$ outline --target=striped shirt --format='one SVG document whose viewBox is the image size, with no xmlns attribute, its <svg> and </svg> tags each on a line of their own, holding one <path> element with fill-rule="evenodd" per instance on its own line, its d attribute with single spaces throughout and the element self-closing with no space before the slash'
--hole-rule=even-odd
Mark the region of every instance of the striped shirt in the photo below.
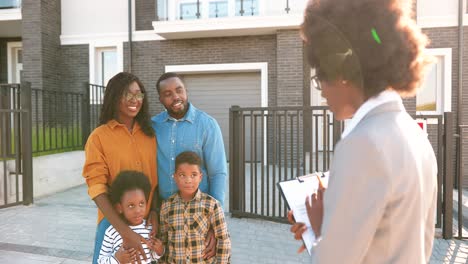
<svg viewBox="0 0 468 264">
<path fill-rule="evenodd" d="M 115 254 L 120 248 L 122 244 L 122 238 L 115 228 L 111 225 L 106 229 L 103 242 L 100 251 L 98 261 L 99 264 L 119 264 L 118 260 L 116 259 Z M 147 229 L 145 226 L 146 221 L 144 220 L 142 224 L 135 226 L 130 226 L 131 229 L 136 233 L 140 235 L 145 239 L 149 240 L 149 235 L 151 231 L 151 225 Z M 160 258 L 157 253 L 150 250 L 145 243 L 141 243 L 145 252 L 147 258 L 147 262 L 145 262 L 142 256 L 140 256 L 142 263 L 151 263 L 151 261 L 156 260 Z"/>
<path fill-rule="evenodd" d="M 223 210 L 218 201 L 213 197 L 198 190 L 194 198 L 190 201 L 186 202 L 180 198 L 179 194 L 174 194 L 162 204 L 160 215 L 160 233 L 161 239 L 166 248 L 164 261 L 168 263 L 230 263 L 231 247 L 230 237 L 228 232 Z M 215 257 L 204 261 L 202 253 L 205 248 L 205 239 L 210 228 L 213 229 L 217 241 Z"/>
</svg>

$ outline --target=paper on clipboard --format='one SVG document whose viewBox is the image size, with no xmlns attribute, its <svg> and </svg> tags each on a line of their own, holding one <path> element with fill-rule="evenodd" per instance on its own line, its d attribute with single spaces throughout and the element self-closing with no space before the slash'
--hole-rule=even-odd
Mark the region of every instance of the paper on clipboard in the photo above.
<svg viewBox="0 0 468 264">
<path fill-rule="evenodd" d="M 302 238 L 308 252 L 310 255 L 316 238 L 311 226 L 307 213 L 305 205 L 306 196 L 310 196 L 318 190 L 319 186 L 319 179 L 326 188 L 328 184 L 328 172 L 324 173 L 318 172 L 306 175 L 287 181 L 279 182 L 278 185 L 289 207 L 293 212 L 296 222 L 302 222 L 306 224 L 307 228 L 306 232 L 303 233 Z"/>
</svg>

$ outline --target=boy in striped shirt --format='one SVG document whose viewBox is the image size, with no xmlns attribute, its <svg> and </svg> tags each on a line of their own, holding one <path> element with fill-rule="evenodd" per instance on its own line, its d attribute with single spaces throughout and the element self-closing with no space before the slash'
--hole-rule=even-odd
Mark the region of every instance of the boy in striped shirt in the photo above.
<svg viewBox="0 0 468 264">
<path fill-rule="evenodd" d="M 164 252 L 164 248 L 162 242 L 156 238 L 150 238 L 151 226 L 146 227 L 146 220 L 144 219 L 146 207 L 151 187 L 149 180 L 143 173 L 135 171 L 121 171 L 110 186 L 110 199 L 116 210 L 127 223 L 134 232 L 142 236 L 147 242 L 141 242 L 146 255 L 147 261 L 142 258 L 137 262 L 134 249 L 126 249 L 124 244 L 122 247 L 122 238 L 112 225 L 105 231 L 104 239 L 100 251 L 98 262 L 100 264 L 138 263 L 149 263 L 159 259 Z"/>
</svg>

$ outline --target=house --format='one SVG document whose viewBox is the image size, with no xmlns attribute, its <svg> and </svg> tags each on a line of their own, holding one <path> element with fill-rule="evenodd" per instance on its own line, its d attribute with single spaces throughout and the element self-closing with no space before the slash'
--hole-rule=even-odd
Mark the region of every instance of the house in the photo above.
<svg viewBox="0 0 468 264">
<path fill-rule="evenodd" d="M 216 118 L 222 127 L 225 143 L 229 140 L 228 110 L 231 105 L 248 106 L 295 106 L 324 104 L 318 92 L 310 89 L 310 71 L 305 59 L 303 45 L 299 36 L 299 29 L 306 0 L 109 0 L 47 0 L 9 0 L 0 2 L 0 83 L 16 83 L 22 79 L 31 82 L 33 88 L 74 91 L 84 91 L 83 83 L 87 82 L 104 85 L 111 76 L 120 71 L 130 71 L 139 76 L 149 91 L 150 109 L 154 114 L 163 110 L 156 93 L 155 84 L 158 77 L 166 71 L 175 71 L 183 74 L 189 91 L 190 100 Z M 429 37 L 431 41 L 428 51 L 436 57 L 436 63 L 432 67 L 422 90 L 415 99 L 404 100 L 408 111 L 413 114 L 441 114 L 446 111 L 455 113 L 455 132 L 461 134 L 462 143 L 460 168 L 468 166 L 468 103 L 462 103 L 468 101 L 468 74 L 463 74 L 468 67 L 468 12 L 467 1 L 448 0 L 443 5 L 437 0 L 419 0 L 415 5 L 417 23 Z M 468 185 L 468 169 L 463 169 L 463 186 Z M 430 132 L 433 120 L 425 120 Z M 460 21 L 458 15 L 461 10 L 462 16 Z"/>
</svg>

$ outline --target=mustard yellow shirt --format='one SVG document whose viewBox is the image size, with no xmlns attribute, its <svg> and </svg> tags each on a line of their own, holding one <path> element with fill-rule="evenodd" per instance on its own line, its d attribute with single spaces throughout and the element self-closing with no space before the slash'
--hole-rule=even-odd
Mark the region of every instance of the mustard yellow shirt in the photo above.
<svg viewBox="0 0 468 264">
<path fill-rule="evenodd" d="M 110 120 L 107 124 L 99 126 L 92 132 L 87 141 L 85 148 L 85 152 L 86 158 L 83 170 L 83 176 L 86 180 L 88 187 L 88 193 L 92 200 L 99 195 L 108 192 L 108 188 L 119 172 L 123 170 L 133 170 L 142 172 L 149 178 L 151 185 L 151 191 L 149 201 L 152 201 L 153 192 L 157 184 L 157 173 L 156 138 L 145 135 L 136 121 L 132 133 L 123 125 L 114 120 Z M 100 210 L 98 210 L 98 224 L 104 217 Z M 148 203 L 146 213 L 147 215 L 152 203 Z"/>
</svg>

